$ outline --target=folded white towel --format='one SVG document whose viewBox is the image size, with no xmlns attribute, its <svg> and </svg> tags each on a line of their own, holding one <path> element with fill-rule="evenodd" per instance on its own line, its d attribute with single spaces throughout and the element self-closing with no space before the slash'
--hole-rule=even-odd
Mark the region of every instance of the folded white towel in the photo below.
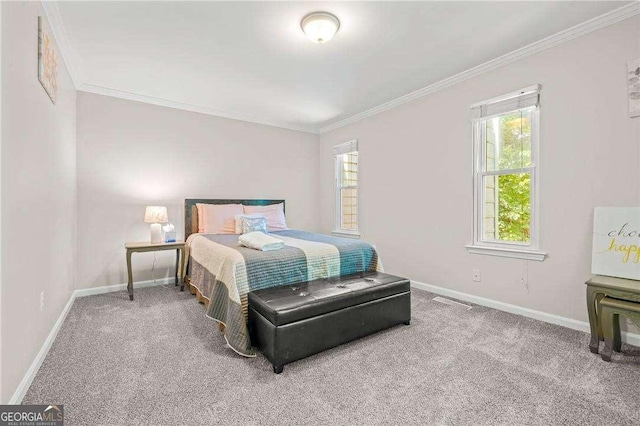
<svg viewBox="0 0 640 426">
<path fill-rule="evenodd" d="M 239 244 L 246 247 L 258 250 L 264 251 L 268 251 L 281 249 L 285 247 L 285 243 L 283 241 L 265 234 L 259 231 L 255 231 L 244 234 L 239 237 Z"/>
</svg>

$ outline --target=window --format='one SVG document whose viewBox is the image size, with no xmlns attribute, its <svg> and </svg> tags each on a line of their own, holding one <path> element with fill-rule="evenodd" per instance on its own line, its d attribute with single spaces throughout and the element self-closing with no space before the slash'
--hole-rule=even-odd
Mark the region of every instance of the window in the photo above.
<svg viewBox="0 0 640 426">
<path fill-rule="evenodd" d="M 543 261 L 545 254 L 538 251 L 537 206 L 538 195 L 537 190 L 539 127 L 539 100 L 540 86 L 534 86 L 513 93 L 486 101 L 472 106 L 474 164 L 474 243 L 468 247 L 469 252 Z"/>
<path fill-rule="evenodd" d="M 333 150 L 334 155 L 336 192 L 335 215 L 335 233 L 358 235 L 358 141 L 354 140 L 349 142 L 335 146 Z"/>
</svg>

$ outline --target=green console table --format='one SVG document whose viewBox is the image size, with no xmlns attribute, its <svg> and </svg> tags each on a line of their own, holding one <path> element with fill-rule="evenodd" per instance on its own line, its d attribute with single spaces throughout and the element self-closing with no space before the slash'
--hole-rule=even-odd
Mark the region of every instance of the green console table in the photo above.
<svg viewBox="0 0 640 426">
<path fill-rule="evenodd" d="M 599 351 L 599 343 L 603 338 L 602 328 L 599 316 L 598 307 L 599 302 L 605 297 L 636 302 L 640 302 L 640 281 L 636 280 L 626 279 L 597 275 L 586 281 L 587 289 L 587 304 L 591 335 L 589 347 L 591 352 L 597 354 Z"/>
</svg>

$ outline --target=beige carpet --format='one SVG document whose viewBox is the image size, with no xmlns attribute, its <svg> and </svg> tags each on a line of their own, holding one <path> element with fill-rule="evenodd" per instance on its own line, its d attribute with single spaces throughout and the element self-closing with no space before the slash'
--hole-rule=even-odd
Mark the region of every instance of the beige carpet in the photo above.
<svg viewBox="0 0 640 426">
<path fill-rule="evenodd" d="M 203 308 L 191 294 L 178 292 L 176 288 L 157 287 L 137 290 L 134 303 L 122 292 L 77 299 L 43 365 L 26 396 L 23 403 L 64 404 L 67 425 L 316 424 L 364 424 L 567 425 L 640 424 L 640 349 L 623 345 L 624 355 L 616 354 L 613 363 L 606 363 L 588 351 L 587 334 L 478 306 L 470 310 L 433 302 L 434 295 L 414 289 L 412 325 L 397 327 L 286 366 L 282 375 L 275 375 L 265 358 L 246 359 L 227 348 L 215 322 L 205 317 Z"/>
</svg>

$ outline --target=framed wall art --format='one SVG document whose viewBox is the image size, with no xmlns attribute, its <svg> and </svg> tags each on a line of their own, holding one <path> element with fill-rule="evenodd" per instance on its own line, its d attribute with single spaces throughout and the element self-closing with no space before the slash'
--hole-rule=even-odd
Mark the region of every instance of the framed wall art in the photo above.
<svg viewBox="0 0 640 426">
<path fill-rule="evenodd" d="M 640 117 L 640 58 L 627 62 L 628 68 L 628 75 L 629 109 L 629 117 Z"/>
<path fill-rule="evenodd" d="M 603 275 L 622 278 L 640 280 L 640 207 L 596 207 L 594 211 L 594 221 L 592 263 L 592 274 Z"/>
<path fill-rule="evenodd" d="M 49 25 L 43 17 L 39 15 L 38 20 L 38 79 L 53 103 L 55 104 L 57 93 L 57 54 L 54 42 Z"/>
</svg>

